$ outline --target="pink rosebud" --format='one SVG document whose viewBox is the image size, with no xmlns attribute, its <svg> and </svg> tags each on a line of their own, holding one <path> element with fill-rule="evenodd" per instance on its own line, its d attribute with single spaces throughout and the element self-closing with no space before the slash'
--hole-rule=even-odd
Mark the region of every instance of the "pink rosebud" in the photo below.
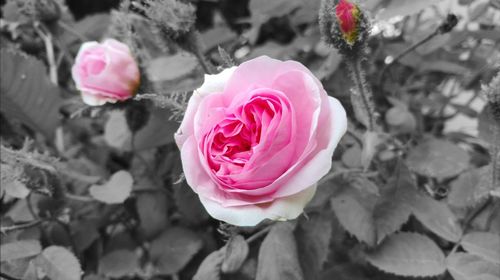
<svg viewBox="0 0 500 280">
<path fill-rule="evenodd" d="M 338 100 L 328 95 L 319 80 L 303 65 L 294 61 L 281 61 L 262 56 L 243 63 L 239 66 L 227 69 L 216 75 L 206 75 L 203 85 L 194 91 L 179 129 L 175 135 L 176 142 L 181 151 L 182 164 L 187 183 L 198 195 L 207 212 L 214 218 L 239 226 L 252 226 L 265 219 L 280 220 L 294 219 L 298 216 L 315 193 L 317 181 L 330 170 L 334 150 L 347 128 L 346 112 Z"/>
<path fill-rule="evenodd" d="M 87 104 L 93 106 L 103 105 L 107 102 L 113 103 L 131 98 L 135 95 L 140 83 L 140 74 L 138 66 L 131 53 L 127 45 L 113 39 L 107 39 L 103 43 L 93 42 L 86 42 L 81 46 L 72 69 L 72 75 L 77 87 L 81 92 L 83 101 Z"/>
<path fill-rule="evenodd" d="M 359 30 L 360 11 L 356 5 L 352 3 L 347 0 L 340 0 L 335 9 L 335 13 L 339 24 L 340 30 L 342 33 L 344 39 L 348 44 L 352 46 L 356 41 L 358 37 Z"/>
</svg>

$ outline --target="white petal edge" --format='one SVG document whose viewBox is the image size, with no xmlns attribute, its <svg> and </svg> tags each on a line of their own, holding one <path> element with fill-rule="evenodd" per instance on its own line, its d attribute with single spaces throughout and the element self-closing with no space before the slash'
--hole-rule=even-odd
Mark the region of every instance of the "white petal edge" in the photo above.
<svg viewBox="0 0 500 280">
<path fill-rule="evenodd" d="M 89 93 L 82 91 L 81 93 L 82 99 L 84 103 L 90 106 L 99 106 L 103 105 L 108 102 L 111 103 L 115 103 L 118 101 L 110 98 L 100 97 L 94 94 Z"/>
<path fill-rule="evenodd" d="M 199 88 L 195 90 L 188 103 L 188 106 L 184 115 L 184 117 L 177 131 L 174 135 L 175 140 L 179 148 L 182 148 L 182 146 L 189 136 L 194 134 L 193 128 L 195 116 L 199 106 L 203 99 L 205 97 L 210 94 L 224 91 L 226 85 L 228 81 L 237 67 L 233 67 L 222 70 L 224 71 L 217 74 L 211 75 L 205 74 L 203 84 Z"/>
<path fill-rule="evenodd" d="M 302 213 L 304 208 L 314 195 L 316 191 L 316 185 L 314 185 L 294 195 L 277 199 L 271 203 L 267 204 L 265 208 L 257 205 L 253 205 L 230 207 L 224 207 L 218 203 L 200 196 L 199 197 L 201 202 L 209 214 L 214 218 L 236 226 L 254 226 L 266 219 L 283 221 L 297 218 Z"/>
<path fill-rule="evenodd" d="M 236 66 L 228 68 L 217 74 L 211 75 L 205 74 L 203 83 L 199 88 L 194 91 L 194 94 L 199 94 L 197 95 L 205 96 L 212 93 L 217 93 L 223 91 L 228 81 L 231 77 L 237 67 Z"/>
<path fill-rule="evenodd" d="M 78 54 L 82 53 L 85 50 L 93 47 L 98 45 L 100 44 L 96 41 L 88 41 L 90 42 L 86 42 L 81 45 L 79 49 Z"/>
</svg>

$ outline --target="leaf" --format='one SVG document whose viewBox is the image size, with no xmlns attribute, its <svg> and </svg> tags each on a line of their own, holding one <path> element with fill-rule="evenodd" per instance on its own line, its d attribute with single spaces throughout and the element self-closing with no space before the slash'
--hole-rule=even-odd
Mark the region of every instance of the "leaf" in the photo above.
<svg viewBox="0 0 500 280">
<path fill-rule="evenodd" d="M 417 125 L 416 120 L 412 113 L 408 109 L 405 105 L 397 105 L 387 110 L 385 117 L 386 122 L 388 123 L 395 132 L 402 133 L 410 133 L 414 131 Z"/>
<path fill-rule="evenodd" d="M 462 234 L 462 230 L 454 214 L 445 203 L 437 201 L 428 196 L 416 192 L 413 198 L 409 200 L 412 210 L 412 212 L 419 221 L 430 230 L 439 236 L 449 241 L 456 242 L 459 240 Z"/>
<path fill-rule="evenodd" d="M 249 247 L 246 241 L 243 236 L 239 235 L 234 235 L 236 236 L 231 237 L 226 245 L 224 258 L 222 264 L 221 268 L 222 272 L 227 273 L 233 273 L 239 270 L 243 264 L 247 257 L 249 252 Z"/>
<path fill-rule="evenodd" d="M 225 252 L 224 248 L 213 252 L 206 257 L 200 265 L 196 273 L 192 279 L 195 280 L 217 280 L 221 279 L 220 271 L 221 269 L 221 264 L 224 258 Z"/>
<path fill-rule="evenodd" d="M 466 234 L 463 238 L 461 242 L 462 247 L 467 251 L 472 254 L 476 255 L 484 259 L 489 261 L 500 265 L 500 235 L 492 233 L 486 232 L 471 232 Z"/>
<path fill-rule="evenodd" d="M 325 61 L 316 69 L 313 69 L 314 73 L 314 74 L 319 80 L 323 80 L 330 77 L 338 68 L 340 65 L 342 61 L 342 57 L 338 52 L 336 49 L 333 49 L 328 46 L 327 45 L 329 54 Z"/>
<path fill-rule="evenodd" d="M 98 13 L 86 17 L 74 23 L 73 27 L 74 31 L 83 36 L 89 41 L 100 41 L 103 37 L 105 33 L 110 25 L 111 21 L 111 17 L 109 13 Z M 61 40 L 68 45 L 72 45 L 79 42 L 80 39 L 70 32 L 65 32 L 62 36 Z"/>
<path fill-rule="evenodd" d="M 42 252 L 42 248 L 38 240 L 22 240 L 18 241 L 2 244 L 0 247 L 1 258 L 0 259 L 2 262 L 6 261 L 10 261 L 24 258 L 34 256 Z"/>
<path fill-rule="evenodd" d="M 226 25 L 220 25 L 222 26 L 217 26 L 206 31 L 201 34 L 203 41 L 203 45 L 205 52 L 213 49 L 224 44 L 225 43 L 234 41 L 239 35 L 236 33 Z"/>
<path fill-rule="evenodd" d="M 410 169 L 424 176 L 434 177 L 440 179 L 452 177 L 458 175 L 467 168 L 470 158 L 467 152 L 454 144 L 441 140 L 432 138 L 425 140 L 411 150 L 410 151 L 407 160 L 407 164 Z"/>
<path fill-rule="evenodd" d="M 124 111 L 111 111 L 104 127 L 104 139 L 107 145 L 114 148 L 125 150 L 131 150 L 131 141 L 132 133 L 129 128 L 126 119 Z"/>
<path fill-rule="evenodd" d="M 155 192 L 148 192 L 142 193 L 137 196 L 136 205 L 137 212 L 139 216 L 140 222 L 140 228 L 143 233 L 148 239 L 153 237 L 160 233 L 166 226 L 168 221 L 168 209 L 167 198 L 165 194 L 157 191 Z"/>
<path fill-rule="evenodd" d="M 78 253 L 82 253 L 85 250 L 96 240 L 100 237 L 98 230 L 98 220 L 76 220 L 71 222 L 70 227 L 71 225 L 71 233 L 72 231 L 71 237 L 72 237 L 75 249 Z"/>
<path fill-rule="evenodd" d="M 292 22 L 296 26 L 307 23 L 316 22 L 318 19 L 318 13 L 320 6 L 320 0 L 302 0 L 302 7 L 295 12 L 293 14 L 291 18 Z"/>
<path fill-rule="evenodd" d="M 347 231 L 355 236 L 358 240 L 362 241 L 371 246 L 376 244 L 375 227 L 372 214 L 372 210 L 367 205 L 367 203 L 362 203 L 358 197 L 351 191 L 345 191 L 331 199 L 331 204 L 336 216 L 341 224 Z"/>
<path fill-rule="evenodd" d="M 300 0 L 276 0 L 272 1 L 262 0 L 251 0 L 249 4 L 249 8 L 252 14 L 253 22 L 257 18 L 261 17 L 265 17 L 265 19 L 260 19 L 265 22 L 268 19 L 272 17 L 280 17 L 286 15 L 290 13 L 301 6 L 302 4 Z"/>
<path fill-rule="evenodd" d="M 151 258 L 159 273 L 167 275 L 178 273 L 192 258 L 202 247 L 203 243 L 199 236 L 190 230 L 179 227 L 172 227 L 163 232 L 159 237 L 152 241 L 150 254 Z"/>
<path fill-rule="evenodd" d="M 277 224 L 273 225 L 270 231 L 262 243 L 259 250 L 257 270 L 256 280 L 300 280 L 304 279 L 299 263 L 296 242 L 293 233 L 293 224 L 286 222 L 278 222 Z"/>
<path fill-rule="evenodd" d="M 14 180 L 2 186 L 2 187 L 6 194 L 15 198 L 19 198 L 21 199 L 25 198 L 29 195 L 30 191 L 26 186 L 25 184 L 18 180 Z"/>
<path fill-rule="evenodd" d="M 102 202 L 110 204 L 115 204 L 124 202 L 129 196 L 132 190 L 133 179 L 130 173 L 126 171 L 122 170 L 113 174 L 108 181 L 103 185 L 92 185 L 89 190 L 91 196 L 95 199 Z"/>
<path fill-rule="evenodd" d="M 0 75 L 2 78 L 0 85 L 0 110 L 7 116 L 18 120 L 35 130 L 40 132 L 48 138 L 53 138 L 56 128 L 59 124 L 59 108 L 62 104 L 62 100 L 60 96 L 60 89 L 52 84 L 47 77 L 46 69 L 42 62 L 34 58 L 2 48 L 0 51 Z"/>
<path fill-rule="evenodd" d="M 457 63 L 452 62 L 444 60 L 437 60 L 432 61 L 428 60 L 423 61 L 419 66 L 420 71 L 425 71 L 440 72 L 458 75 L 463 75 L 469 71 L 468 68 L 465 67 Z"/>
<path fill-rule="evenodd" d="M 83 279 L 84 280 L 109 280 L 107 279 L 102 276 L 97 275 L 93 274 L 86 274 Z"/>
<path fill-rule="evenodd" d="M 321 280 L 368 280 L 371 278 L 366 277 L 363 272 L 363 267 L 358 264 L 350 263 L 336 263 L 322 272 L 319 278 Z"/>
<path fill-rule="evenodd" d="M 154 82 L 168 80 L 174 80 L 186 76 L 190 74 L 197 68 L 198 64 L 198 60 L 194 56 L 187 53 L 182 53 L 180 52 L 171 56 L 163 56 L 153 59 L 148 66 L 146 71 L 150 80 Z"/>
<path fill-rule="evenodd" d="M 355 117 L 357 121 L 358 121 L 366 127 L 368 128 L 369 126 L 369 116 L 367 112 L 362 108 L 366 108 L 364 106 L 363 100 L 361 95 L 357 90 L 351 89 L 351 101 L 354 112 Z"/>
<path fill-rule="evenodd" d="M 138 151 L 143 150 L 155 148 L 173 142 L 174 140 L 173 136 L 179 127 L 179 123 L 170 119 L 172 113 L 170 109 L 166 108 L 161 108 L 155 107 L 150 109 L 151 113 L 148 123 L 141 129 L 137 131 L 134 137 L 134 149 Z"/>
<path fill-rule="evenodd" d="M 140 266 L 139 261 L 139 257 L 135 252 L 127 250 L 117 250 L 105 255 L 99 259 L 99 273 L 111 278 L 119 278 L 127 276 L 133 276 L 137 271 Z"/>
<path fill-rule="evenodd" d="M 362 167 L 361 156 L 362 151 L 360 147 L 357 145 L 353 145 L 344 152 L 341 159 L 344 164 L 348 167 L 353 168 L 357 168 Z"/>
<path fill-rule="evenodd" d="M 317 279 L 320 271 L 322 270 L 323 266 L 327 259 L 329 251 L 329 247 L 333 229 L 331 217 L 326 213 L 322 212 L 322 214 L 312 215 L 307 219 L 302 219 L 300 222 L 298 227 L 295 232 L 299 254 L 299 258 L 305 279 Z"/>
<path fill-rule="evenodd" d="M 495 120 L 493 114 L 493 110 L 491 106 L 487 103 L 486 105 L 481 112 L 478 117 L 478 126 L 479 138 L 483 140 L 487 143 L 494 144 L 494 128 L 497 124 L 496 125 Z"/>
<path fill-rule="evenodd" d="M 445 256 L 441 250 L 432 240 L 425 236 L 415 233 L 408 233 L 404 232 L 395 234 L 389 237 L 374 251 L 366 253 L 366 258 L 368 262 L 383 271 L 403 276 L 422 277 L 426 277 L 439 275 L 445 272 Z"/>
<path fill-rule="evenodd" d="M 34 263 L 30 261 L 26 270 L 22 278 L 24 280 L 38 280 L 37 274 L 36 267 Z"/>
<path fill-rule="evenodd" d="M 453 253 L 447 257 L 446 262 L 447 268 L 448 270 L 455 280 L 500 280 L 500 266 L 481 259 L 479 257 L 465 253 Z"/>
<path fill-rule="evenodd" d="M 478 169 L 474 169 L 466 172 L 462 174 L 455 180 L 451 184 L 451 188 L 449 193 L 447 197 L 449 204 L 455 207 L 463 208 L 468 207 L 474 206 L 479 200 L 477 196 L 475 195 L 482 177 L 487 176 L 487 172 L 489 171 L 489 166 Z"/>
<path fill-rule="evenodd" d="M 398 16 L 405 16 L 417 13 L 426 8 L 440 1 L 432 0 L 422 0 L 418 1 L 406 0 L 393 0 L 379 13 L 378 13 L 376 18 L 379 20 L 388 20 L 393 17 Z"/>
<path fill-rule="evenodd" d="M 364 133 L 363 138 L 363 147 L 361 155 L 361 162 L 364 169 L 364 170 L 368 170 L 372 160 L 375 155 L 377 148 L 384 140 L 381 134 L 377 133 L 377 132 L 368 131 Z"/>
<path fill-rule="evenodd" d="M 376 228 L 377 244 L 381 242 L 386 237 L 400 229 L 403 224 L 407 222 L 411 213 L 411 208 L 408 204 L 407 196 L 409 191 L 408 188 L 412 188 L 412 186 L 401 186 L 393 193 L 384 197 L 376 206 L 373 214 L 375 226 Z"/>
<path fill-rule="evenodd" d="M 0 264 L 0 271 L 13 277 L 20 278 L 18 279 L 29 280 L 24 278 L 24 276 L 29 268 L 30 267 L 31 259 L 33 259 L 29 257 L 27 258 L 18 259 L 6 262 L 2 261 Z M 2 280 L 5 278 L 1 278 Z"/>
<path fill-rule="evenodd" d="M 54 280 L 76 280 L 81 279 L 81 275 L 82 271 L 78 259 L 69 251 L 63 247 L 57 246 L 51 246 L 44 249 L 42 253 L 35 259 L 35 265 L 40 269 L 47 275 L 49 279 Z"/>
<path fill-rule="evenodd" d="M 180 213 L 184 219 L 190 224 L 199 224 L 209 219 L 209 217 L 206 211 L 200 201 L 197 195 L 187 184 L 188 183 L 182 182 L 184 183 L 174 185 L 173 187 L 175 203 Z"/>
<path fill-rule="evenodd" d="M 105 135 L 104 137 L 107 144 L 112 147 L 126 151 L 132 151 L 132 135 L 134 138 L 134 150 L 138 151 L 155 148 L 172 142 L 174 141 L 173 135 L 177 130 L 180 124 L 170 119 L 172 113 L 170 109 L 166 108 L 153 107 L 149 109 L 151 114 L 146 125 L 139 130 L 133 135 L 128 126 L 124 111 L 115 111 L 111 112 L 105 126 Z"/>
</svg>

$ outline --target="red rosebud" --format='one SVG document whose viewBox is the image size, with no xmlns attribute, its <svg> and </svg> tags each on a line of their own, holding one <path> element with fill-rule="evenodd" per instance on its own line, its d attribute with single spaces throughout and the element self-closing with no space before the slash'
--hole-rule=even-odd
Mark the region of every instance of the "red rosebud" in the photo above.
<svg viewBox="0 0 500 280">
<path fill-rule="evenodd" d="M 339 24 L 340 30 L 342 33 L 344 39 L 348 44 L 352 46 L 357 41 L 359 31 L 360 11 L 356 5 L 352 3 L 347 0 L 340 0 L 335 9 L 335 13 Z"/>
</svg>

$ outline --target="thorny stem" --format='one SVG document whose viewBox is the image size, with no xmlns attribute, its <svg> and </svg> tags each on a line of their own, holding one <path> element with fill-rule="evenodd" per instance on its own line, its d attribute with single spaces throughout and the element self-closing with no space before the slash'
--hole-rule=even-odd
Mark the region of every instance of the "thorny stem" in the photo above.
<svg viewBox="0 0 500 280">
<path fill-rule="evenodd" d="M 35 22 L 33 26 L 35 30 L 40 37 L 44 42 L 47 55 L 47 59 L 49 66 L 49 75 L 50 79 L 53 84 L 58 85 L 57 65 L 56 62 L 54 52 L 54 48 L 52 40 L 52 35 L 48 32 L 42 31 L 42 27 L 39 22 Z"/>
<path fill-rule="evenodd" d="M 62 21 L 60 20 L 57 22 L 60 27 L 65 30 L 72 34 L 76 37 L 81 41 L 84 42 L 89 40 L 86 36 L 77 31 L 73 28 Z"/>
<path fill-rule="evenodd" d="M 161 94 L 151 93 L 139 93 L 141 94 L 137 94 L 134 98 L 134 100 L 140 101 L 141 100 L 152 100 L 153 102 L 161 104 L 160 108 L 161 107 L 171 106 L 172 108 L 176 110 L 185 111 L 186 107 L 181 104 L 182 103 L 176 102 L 171 98 L 167 98 Z"/>
<path fill-rule="evenodd" d="M 490 196 L 487 200 L 472 212 L 471 213 L 465 221 L 464 224 L 462 234 L 460 238 L 450 252 L 449 255 L 453 254 L 457 250 L 460 245 L 461 242 L 467 231 L 476 217 L 480 215 L 490 204 L 492 202 L 492 198 Z"/>
<path fill-rule="evenodd" d="M 400 59 L 408 54 L 413 51 L 420 46 L 426 43 L 436 36 L 440 34 L 439 29 L 435 29 L 433 33 L 430 34 L 424 38 L 420 41 L 411 46 L 404 50 L 399 54 L 394 57 L 391 62 L 390 62 L 386 65 L 387 67 L 391 65 L 400 60 Z"/>
<path fill-rule="evenodd" d="M 50 164 L 38 159 L 36 159 L 27 155 L 22 152 L 24 151 L 15 151 L 3 146 L 0 147 L 2 155 L 2 160 L 6 161 L 7 162 L 19 162 L 23 164 L 30 165 L 37 168 L 47 171 L 54 174 L 57 173 L 56 169 Z"/>
<path fill-rule="evenodd" d="M 13 231 L 25 229 L 37 226 L 38 225 L 43 221 L 41 220 L 36 220 L 26 223 L 9 226 L 4 226 L 0 227 L 0 232 L 4 234 L 9 233 L 7 232 Z"/>
<path fill-rule="evenodd" d="M 361 57 L 355 57 L 357 58 L 348 59 L 347 63 L 349 68 L 350 68 L 351 72 L 352 79 L 359 94 L 361 98 L 363 104 L 364 110 L 368 118 L 368 131 L 374 131 L 375 129 L 376 118 L 375 113 L 372 94 L 366 85 L 366 80 L 363 72 L 361 66 Z"/>
<path fill-rule="evenodd" d="M 407 48 L 397 55 L 388 63 L 384 66 L 379 75 L 378 84 L 381 84 L 383 78 L 389 67 L 394 64 L 402 58 L 420 46 L 426 43 L 438 35 L 447 33 L 452 30 L 457 23 L 457 19 L 455 15 L 449 14 L 446 19 L 446 20 L 441 23 L 434 31 L 424 38 Z"/>
<path fill-rule="evenodd" d="M 77 201 L 86 202 L 92 202 L 97 201 L 91 197 L 87 196 L 76 195 L 68 193 L 65 194 L 66 198 Z"/>
<path fill-rule="evenodd" d="M 257 232 L 251 236 L 247 238 L 246 242 L 249 243 L 251 243 L 264 235 L 270 231 L 273 224 L 270 225 Z"/>
<path fill-rule="evenodd" d="M 202 46 L 200 34 L 196 31 L 193 31 L 191 35 L 187 35 L 191 37 L 190 43 L 192 44 L 192 51 L 193 53 L 197 58 L 200 63 L 206 74 L 214 74 L 213 68 L 211 64 L 205 57 L 202 51 Z"/>
<path fill-rule="evenodd" d="M 331 172 L 324 176 L 318 183 L 318 185 L 320 185 L 333 179 L 337 177 L 346 175 L 350 174 L 354 174 L 357 173 L 362 174 L 367 177 L 376 177 L 378 174 L 378 172 L 366 172 L 362 169 L 347 169 L 345 170 L 340 170 L 335 172 Z"/>
<path fill-rule="evenodd" d="M 491 149 L 492 171 L 492 187 L 499 186 L 500 184 L 500 125 L 494 122 L 491 124 L 491 128 L 493 131 L 493 143 Z"/>
</svg>

